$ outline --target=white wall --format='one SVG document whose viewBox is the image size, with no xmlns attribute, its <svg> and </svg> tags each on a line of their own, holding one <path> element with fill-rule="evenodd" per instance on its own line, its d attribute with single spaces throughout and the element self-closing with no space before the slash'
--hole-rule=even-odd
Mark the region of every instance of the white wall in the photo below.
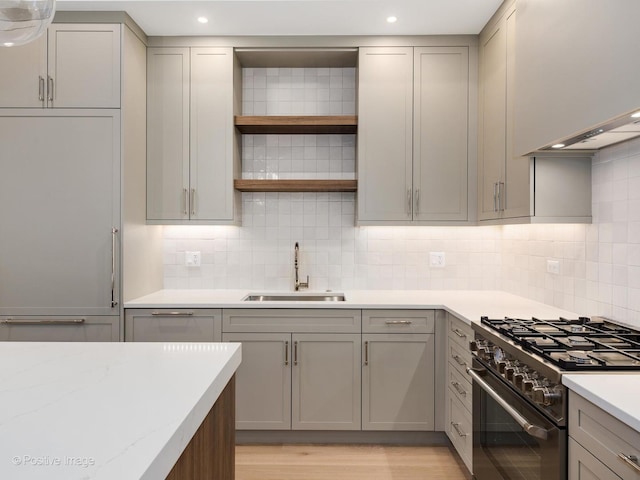
<svg viewBox="0 0 640 480">
<path fill-rule="evenodd" d="M 593 221 L 592 225 L 532 226 L 511 226 L 503 228 L 502 242 L 503 288 L 508 291 L 587 315 L 602 315 L 640 327 L 640 138 L 600 150 L 593 161 Z M 561 265 L 561 275 L 553 275 L 546 272 L 547 259 L 558 259 Z"/>
</svg>

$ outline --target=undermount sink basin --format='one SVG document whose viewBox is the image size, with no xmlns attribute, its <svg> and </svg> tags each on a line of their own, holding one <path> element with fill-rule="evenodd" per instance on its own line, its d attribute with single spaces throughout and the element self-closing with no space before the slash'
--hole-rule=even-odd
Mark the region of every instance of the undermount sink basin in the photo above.
<svg viewBox="0 0 640 480">
<path fill-rule="evenodd" d="M 346 300 L 344 294 L 338 293 L 308 293 L 303 294 L 287 293 L 282 294 L 251 294 L 246 296 L 243 301 L 261 302 L 278 301 L 286 302 L 291 301 L 323 302 L 342 302 Z"/>
</svg>

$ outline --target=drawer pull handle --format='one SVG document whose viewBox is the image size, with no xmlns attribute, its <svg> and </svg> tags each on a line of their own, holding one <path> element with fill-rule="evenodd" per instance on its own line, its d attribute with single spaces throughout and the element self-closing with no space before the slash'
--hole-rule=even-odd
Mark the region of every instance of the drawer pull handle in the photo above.
<svg viewBox="0 0 640 480">
<path fill-rule="evenodd" d="M 174 317 L 187 316 L 193 316 L 195 312 L 191 311 L 183 312 L 178 311 L 162 312 L 155 311 L 150 314 L 153 316 L 170 316 Z"/>
<path fill-rule="evenodd" d="M 86 318 L 68 319 L 36 319 L 32 320 L 28 319 L 23 320 L 10 318 L 6 318 L 0 322 L 1 324 L 14 325 L 80 325 L 86 322 Z"/>
<path fill-rule="evenodd" d="M 387 320 L 385 323 L 388 325 L 411 325 L 412 323 L 412 321 L 408 320 Z"/>
<path fill-rule="evenodd" d="M 455 381 L 451 381 L 450 383 L 459 394 L 463 396 L 466 396 L 466 391 L 463 389 L 462 388 L 459 383 Z"/>
<path fill-rule="evenodd" d="M 460 428 L 458 423 L 451 422 L 451 425 L 456 432 L 460 437 L 466 437 L 467 435 L 467 434 L 463 432 Z"/>
<path fill-rule="evenodd" d="M 455 328 L 454 330 L 453 328 L 453 333 L 455 333 L 458 337 L 462 338 L 466 338 L 468 336 L 459 330 L 460 329 Z"/>
<path fill-rule="evenodd" d="M 452 357 L 456 362 L 457 363 L 461 366 L 466 366 L 466 362 L 465 362 L 457 355 L 452 355 Z"/>
<path fill-rule="evenodd" d="M 622 460 L 628 465 L 633 468 L 636 472 L 640 472 L 640 465 L 638 462 L 638 457 L 634 455 L 629 455 L 622 453 L 618 453 L 618 457 Z"/>
</svg>

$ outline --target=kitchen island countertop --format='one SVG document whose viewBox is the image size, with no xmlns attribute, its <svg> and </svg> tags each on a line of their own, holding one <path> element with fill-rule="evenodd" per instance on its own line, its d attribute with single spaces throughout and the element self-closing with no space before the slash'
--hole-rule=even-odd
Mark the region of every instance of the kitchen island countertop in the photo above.
<svg viewBox="0 0 640 480">
<path fill-rule="evenodd" d="M 342 308 L 365 309 L 445 309 L 468 323 L 480 321 L 481 316 L 500 318 L 507 316 L 526 318 L 533 316 L 540 318 L 574 317 L 578 314 L 500 291 L 456 290 L 358 290 L 336 291 L 345 295 L 346 300 L 342 302 L 310 301 L 280 301 L 258 302 L 242 301 L 247 295 L 273 293 L 273 292 L 242 290 L 204 289 L 194 290 L 164 289 L 125 303 L 125 308 Z M 324 292 L 302 291 L 297 294 L 305 295 Z"/>
<path fill-rule="evenodd" d="M 15 480 L 161 479 L 165 478 L 239 366 L 241 358 L 241 349 L 238 343 L 112 343 L 0 342 L 0 478 Z"/>
</svg>

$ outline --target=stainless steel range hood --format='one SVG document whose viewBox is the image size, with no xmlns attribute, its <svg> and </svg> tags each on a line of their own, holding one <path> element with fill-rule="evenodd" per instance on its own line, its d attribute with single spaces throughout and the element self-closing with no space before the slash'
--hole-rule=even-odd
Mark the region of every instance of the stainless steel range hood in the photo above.
<svg viewBox="0 0 640 480">
<path fill-rule="evenodd" d="M 550 145 L 546 146 L 539 150 L 546 151 L 555 151 L 559 152 L 571 150 L 596 150 L 640 136 L 640 111 L 632 111 L 611 120 L 595 127 Z"/>
</svg>

